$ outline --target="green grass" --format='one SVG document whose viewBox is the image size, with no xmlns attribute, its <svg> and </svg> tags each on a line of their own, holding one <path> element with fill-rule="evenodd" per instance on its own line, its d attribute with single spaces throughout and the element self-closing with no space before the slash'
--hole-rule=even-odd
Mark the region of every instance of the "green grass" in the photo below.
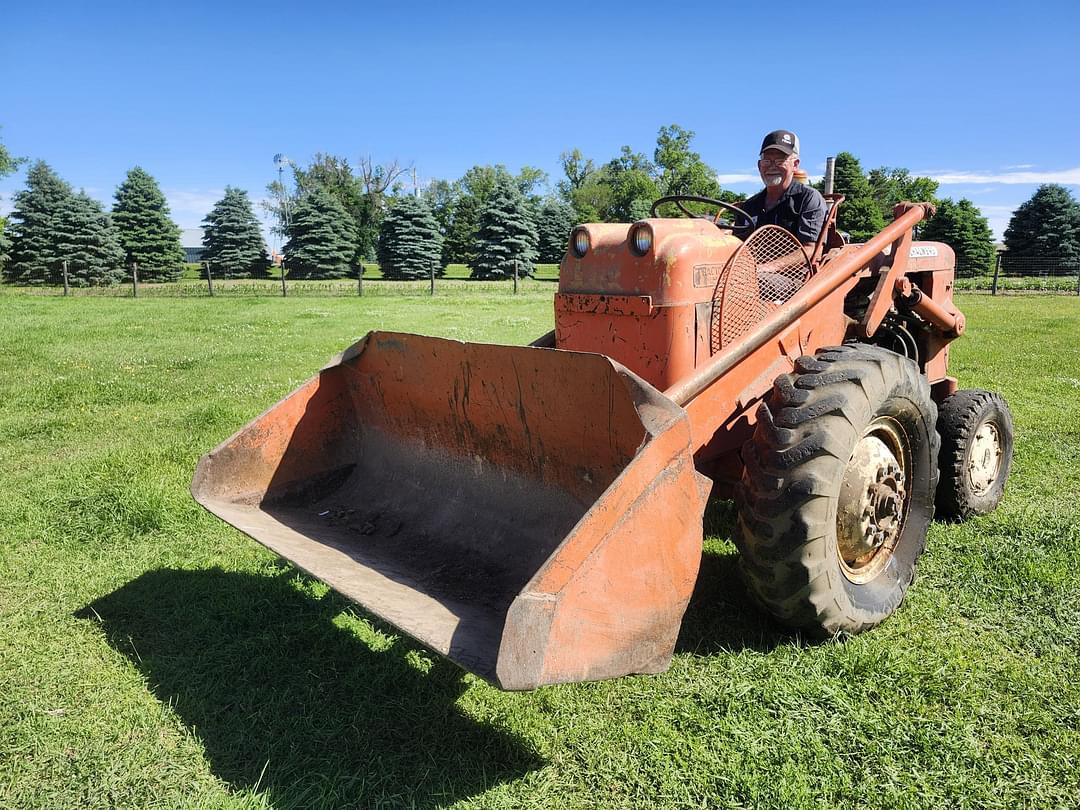
<svg viewBox="0 0 1080 810">
<path fill-rule="evenodd" d="M 970 331 L 952 350 L 952 368 L 964 385 L 999 389 L 1009 398 L 1017 425 L 1016 461 L 1004 504 L 995 514 L 961 525 L 935 524 L 914 586 L 900 612 L 874 632 L 813 646 L 788 635 L 754 611 L 735 575 L 729 505 L 713 504 L 702 572 L 669 673 L 506 694 L 436 658 L 196 507 L 186 492 L 197 457 L 305 379 L 332 355 L 372 328 L 410 330 L 474 340 L 524 343 L 550 329 L 552 284 L 534 282 L 516 296 L 472 286 L 454 296 L 133 300 L 0 294 L 0 807 L 681 807 L 1076 807 L 1080 785 L 1080 299 L 961 297 Z"/>
</svg>

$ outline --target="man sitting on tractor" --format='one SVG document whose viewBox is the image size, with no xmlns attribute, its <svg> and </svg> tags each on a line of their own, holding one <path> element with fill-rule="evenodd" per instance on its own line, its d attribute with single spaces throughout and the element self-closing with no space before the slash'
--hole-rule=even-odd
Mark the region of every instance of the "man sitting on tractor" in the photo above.
<svg viewBox="0 0 1080 810">
<path fill-rule="evenodd" d="M 827 205 L 822 195 L 816 189 L 794 180 L 794 175 L 799 166 L 799 139 L 793 132 L 778 129 L 766 135 L 762 143 L 758 163 L 759 173 L 765 185 L 764 189 L 738 206 L 752 219 L 749 225 L 741 218 L 736 227 L 741 235 L 748 235 L 755 229 L 769 224 L 778 225 L 789 231 L 804 245 L 811 245 L 816 242 L 827 215 Z"/>
</svg>

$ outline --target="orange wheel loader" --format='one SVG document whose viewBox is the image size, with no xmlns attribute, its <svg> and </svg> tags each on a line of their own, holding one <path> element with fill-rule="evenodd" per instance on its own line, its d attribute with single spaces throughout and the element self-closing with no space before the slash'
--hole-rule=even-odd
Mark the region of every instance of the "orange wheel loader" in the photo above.
<svg viewBox="0 0 1080 810">
<path fill-rule="evenodd" d="M 945 244 L 913 241 L 913 228 L 933 210 L 926 204 L 900 204 L 893 222 L 865 244 L 846 244 L 834 227 L 841 196 L 835 195 L 818 243 L 806 248 L 781 228 L 766 225 L 743 239 L 723 213 L 739 209 L 715 200 L 715 216 L 660 217 L 657 205 L 701 203 L 691 196 L 660 199 L 650 218 L 631 224 L 586 224 L 573 229 L 555 297 L 555 330 L 526 347 L 485 345 L 399 333 L 372 332 L 200 461 L 191 490 L 199 503 L 286 559 L 453 662 L 507 690 L 665 670 L 701 564 L 703 512 L 710 493 L 737 500 L 740 566 L 752 596 L 779 621 L 814 635 L 853 633 L 875 626 L 897 609 L 910 585 L 935 509 L 960 518 L 993 510 L 1002 496 L 1012 454 L 1011 416 L 1000 395 L 961 389 L 948 373 L 948 344 L 964 332 L 964 317 L 953 304 L 954 254 Z"/>
</svg>

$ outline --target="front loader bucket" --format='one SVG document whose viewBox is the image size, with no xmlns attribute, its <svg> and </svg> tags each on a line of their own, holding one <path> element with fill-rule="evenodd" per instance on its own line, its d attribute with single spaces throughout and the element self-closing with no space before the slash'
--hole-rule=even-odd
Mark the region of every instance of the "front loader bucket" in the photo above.
<svg viewBox="0 0 1080 810">
<path fill-rule="evenodd" d="M 638 377 L 604 356 L 538 348 L 483 345 L 403 334 L 372 332 L 286 398 L 199 461 L 192 494 L 206 508 L 370 611 L 460 665 L 508 690 L 666 669 L 698 571 L 707 481 L 694 470 L 688 419 L 684 411 Z"/>
</svg>

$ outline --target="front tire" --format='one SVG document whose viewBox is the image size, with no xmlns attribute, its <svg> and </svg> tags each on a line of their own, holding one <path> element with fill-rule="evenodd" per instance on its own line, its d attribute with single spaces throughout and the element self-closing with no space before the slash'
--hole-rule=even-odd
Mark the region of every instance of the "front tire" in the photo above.
<svg viewBox="0 0 1080 810">
<path fill-rule="evenodd" d="M 971 389 L 958 391 L 942 402 L 938 423 L 941 440 L 940 462 L 941 477 L 936 498 L 939 513 L 952 519 L 961 520 L 993 511 L 1001 501 L 1010 470 L 1013 451 L 1013 425 L 1010 411 L 1003 397 L 990 391 Z"/>
<path fill-rule="evenodd" d="M 938 475 L 939 440 L 936 428 L 937 411 L 927 381 L 912 361 L 873 345 L 844 345 L 798 359 L 794 373 L 778 377 L 770 397 L 760 407 L 754 436 L 744 449 L 744 471 L 738 494 L 741 567 L 751 593 L 780 621 L 818 636 L 861 632 L 880 623 L 898 608 L 912 580 L 933 514 Z"/>
</svg>

